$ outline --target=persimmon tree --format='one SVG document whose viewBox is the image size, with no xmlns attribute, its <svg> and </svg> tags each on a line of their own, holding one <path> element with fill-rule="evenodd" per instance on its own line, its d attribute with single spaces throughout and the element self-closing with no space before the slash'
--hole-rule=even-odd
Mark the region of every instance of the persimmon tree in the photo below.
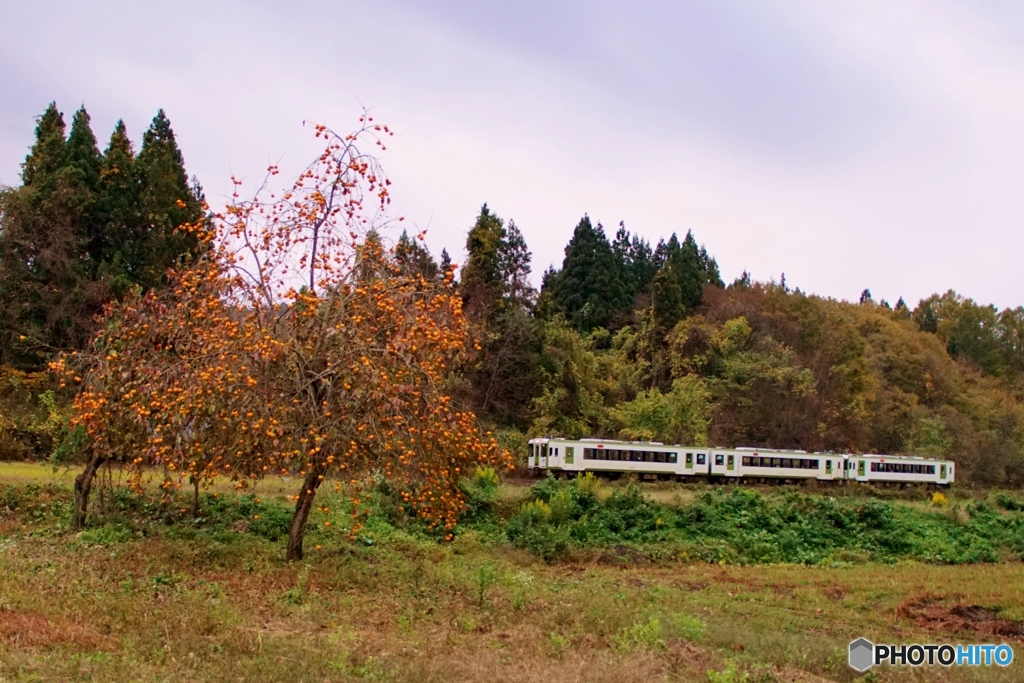
<svg viewBox="0 0 1024 683">
<path fill-rule="evenodd" d="M 68 381 L 81 383 L 72 423 L 87 430 L 90 451 L 86 467 L 76 480 L 75 525 L 83 525 L 92 478 L 102 463 L 123 458 L 137 481 L 145 467 L 162 466 L 167 495 L 189 479 L 197 507 L 199 487 L 219 476 L 231 477 L 241 489 L 269 474 L 297 474 L 302 478 L 288 541 L 287 558 L 301 559 L 307 522 L 319 486 L 331 478 L 352 487 L 355 517 L 361 492 L 372 479 L 385 478 L 399 492 L 411 512 L 450 533 L 466 504 L 457 481 L 479 463 L 509 465 L 511 458 L 489 434 L 481 433 L 474 414 L 454 408 L 446 389 L 449 371 L 471 351 L 472 343 L 450 270 L 441 281 L 405 267 L 380 236 L 389 223 L 390 184 L 375 157 L 362 150 L 370 142 L 382 150 L 391 131 L 364 114 L 356 131 L 343 137 L 320 125 L 315 134 L 327 142 L 323 152 L 282 195 L 267 189 L 279 171 L 272 165 L 266 181 L 250 200 L 241 200 L 241 183 L 237 181 L 233 204 L 209 221 L 179 228 L 209 245 L 199 258 L 169 275 L 172 286 L 114 305 L 89 352 L 63 358 L 56 367 Z"/>
</svg>

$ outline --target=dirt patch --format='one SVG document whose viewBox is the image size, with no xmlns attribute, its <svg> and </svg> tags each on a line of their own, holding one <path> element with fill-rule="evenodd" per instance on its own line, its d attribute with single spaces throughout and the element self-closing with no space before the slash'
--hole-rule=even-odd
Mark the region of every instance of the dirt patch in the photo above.
<svg viewBox="0 0 1024 683">
<path fill-rule="evenodd" d="M 914 597 L 901 603 L 895 612 L 897 620 L 904 619 L 929 630 L 976 634 L 980 636 L 995 636 L 1024 641 L 1024 623 L 1006 619 L 1000 617 L 1001 608 L 958 602 L 951 605 L 947 599 L 936 595 L 927 594 Z"/>
<path fill-rule="evenodd" d="M 45 648 L 60 645 L 71 645 L 76 646 L 84 651 L 111 650 L 113 645 L 108 639 L 81 624 L 62 619 L 53 620 L 38 612 L 23 610 L 0 610 L 0 642 L 13 649 L 26 649 Z"/>
<path fill-rule="evenodd" d="M 768 586 L 776 596 L 791 597 L 795 595 L 797 586 L 794 584 L 782 582 L 775 582 L 767 584 Z"/>
<path fill-rule="evenodd" d="M 831 601 L 836 602 L 843 599 L 849 593 L 846 589 L 837 585 L 831 585 L 823 588 L 823 594 Z"/>
</svg>

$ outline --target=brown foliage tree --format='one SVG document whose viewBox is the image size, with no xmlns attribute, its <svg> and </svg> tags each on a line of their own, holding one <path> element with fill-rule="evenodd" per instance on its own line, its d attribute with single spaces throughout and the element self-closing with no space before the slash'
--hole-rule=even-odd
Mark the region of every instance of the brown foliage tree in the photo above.
<svg viewBox="0 0 1024 683">
<path fill-rule="evenodd" d="M 262 188 L 251 201 L 236 201 L 210 224 L 181 226 L 211 246 L 193 265 L 173 275 L 172 286 L 114 306 L 90 352 L 60 361 L 59 367 L 84 386 L 76 399 L 73 423 L 87 429 L 91 445 L 90 461 L 76 481 L 75 524 L 84 524 L 90 482 L 100 464 L 112 458 L 123 458 L 138 476 L 145 465 L 165 467 L 164 489 L 170 492 L 187 476 L 196 489 L 216 476 L 231 476 L 241 488 L 269 473 L 297 473 L 303 478 L 288 539 L 287 559 L 301 559 L 307 521 L 319 485 L 332 475 L 351 485 L 356 505 L 362 485 L 382 476 L 399 492 L 409 509 L 432 525 L 451 531 L 466 503 L 457 482 L 476 463 L 508 463 L 510 458 L 489 435 L 480 434 L 474 414 L 454 409 L 446 390 L 447 369 L 461 361 L 471 344 L 460 298 L 452 292 L 449 273 L 444 283 L 409 270 L 383 244 L 376 230 L 390 202 L 388 181 L 375 158 L 359 149 L 370 140 L 382 149 L 390 130 L 364 114 L 358 131 L 342 137 L 319 125 L 315 133 L 327 141 L 326 149 L 281 197 Z M 379 218 L 368 217 L 367 203 Z"/>
</svg>

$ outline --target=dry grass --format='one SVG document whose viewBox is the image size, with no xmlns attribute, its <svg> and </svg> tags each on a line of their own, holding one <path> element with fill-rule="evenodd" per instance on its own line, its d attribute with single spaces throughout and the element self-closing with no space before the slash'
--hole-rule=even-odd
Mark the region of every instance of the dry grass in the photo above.
<svg viewBox="0 0 1024 683">
<path fill-rule="evenodd" d="M 0 515 L 0 681 L 76 680 L 119 681 L 327 681 L 368 680 L 453 683 L 459 681 L 708 681 L 707 672 L 736 669 L 735 682 L 850 680 L 857 678 L 844 662 L 847 642 L 862 635 L 880 642 L 988 642 L 993 619 L 1014 623 L 1024 619 L 1024 565 L 1013 563 L 951 567 L 908 563 L 891 566 L 866 564 L 831 569 L 786 565 L 743 567 L 696 564 L 635 563 L 643 560 L 590 554 L 553 566 L 469 532 L 446 546 L 398 531 L 372 545 L 335 540 L 299 564 L 284 564 L 282 546 L 244 533 L 199 534 L 189 539 L 153 528 L 145 536 L 105 540 L 102 533 L 72 536 L 32 511 L 44 503 L 52 507 L 64 489 L 52 489 L 29 508 Z M 925 674 L 893 669 L 876 672 L 874 681 L 1020 681 L 1024 670 L 1019 662 L 1005 670 L 928 669 Z M 0 470 L 0 489 L 33 473 L 26 464 Z M 521 488 L 502 491 L 505 502 L 515 504 Z M 931 618 L 978 613 L 986 620 Z M 1009 636 L 1019 653 L 1024 642 Z"/>
</svg>

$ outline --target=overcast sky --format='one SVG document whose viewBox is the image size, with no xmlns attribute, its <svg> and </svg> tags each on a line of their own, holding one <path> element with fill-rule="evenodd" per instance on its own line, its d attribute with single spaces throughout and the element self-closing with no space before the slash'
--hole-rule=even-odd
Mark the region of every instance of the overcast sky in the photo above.
<svg viewBox="0 0 1024 683">
<path fill-rule="evenodd" d="M 199 177 L 212 204 L 222 201 L 231 172 L 256 181 L 270 161 L 292 171 L 305 164 L 317 150 L 307 120 L 347 131 L 365 106 L 398 132 L 382 160 L 393 180 L 395 206 L 427 234 L 430 248 L 462 258 L 465 235 L 483 202 L 521 228 L 533 253 L 535 275 L 562 260 L 564 246 L 584 212 L 613 234 L 619 223 L 653 241 L 690 229 L 717 259 L 727 282 L 747 268 L 757 280 L 777 279 L 817 294 L 855 300 L 864 288 L 893 303 L 901 294 L 909 303 L 949 288 L 998 307 L 1024 305 L 1020 260 L 1024 244 L 1024 9 L 1020 2 L 802 2 L 632 0 L 628 3 L 522 0 L 504 3 L 455 0 L 367 2 L 236 2 L 180 0 L 174 3 L 6 1 L 0 13 L 0 184 L 15 184 L 33 136 L 35 118 L 55 99 L 67 119 L 84 102 L 102 147 L 119 117 L 137 143 L 158 107 L 167 110 L 191 174 Z"/>
</svg>

